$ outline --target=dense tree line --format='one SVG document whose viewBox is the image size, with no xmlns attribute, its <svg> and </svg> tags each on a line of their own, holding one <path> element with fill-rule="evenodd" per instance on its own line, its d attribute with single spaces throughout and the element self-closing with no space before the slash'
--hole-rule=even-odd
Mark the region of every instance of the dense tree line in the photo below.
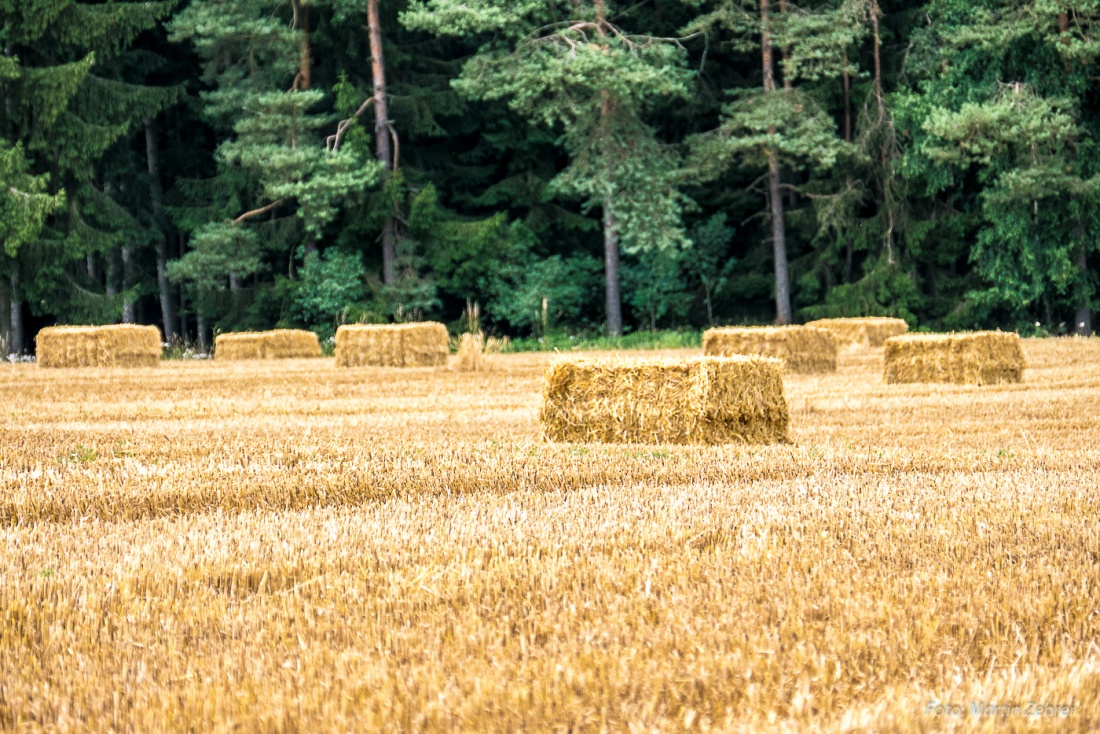
<svg viewBox="0 0 1100 734">
<path fill-rule="evenodd" d="M 1090 333 L 1100 233 L 1100 3 L 1094 0 L 373 0 L 0 0 L 0 338 L 9 353 L 28 350 L 36 327 L 51 323 L 157 322 L 168 339 L 208 345 L 214 332 L 302 325 L 328 336 L 342 321 L 455 320 L 474 302 L 497 332 L 526 335 L 552 329 L 629 330 L 856 315 L 896 315 L 933 328 L 1007 327 L 1029 332 Z"/>
</svg>

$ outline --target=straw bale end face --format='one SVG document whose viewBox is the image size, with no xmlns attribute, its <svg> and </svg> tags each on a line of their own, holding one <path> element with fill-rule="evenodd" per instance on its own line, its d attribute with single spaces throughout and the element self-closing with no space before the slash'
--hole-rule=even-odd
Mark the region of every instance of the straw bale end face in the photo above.
<svg viewBox="0 0 1100 734">
<path fill-rule="evenodd" d="M 1021 382 L 1026 363 L 1018 334 L 1001 332 L 971 332 L 952 334 L 914 334 L 890 338 L 885 342 L 884 363 L 884 378 L 886 383 L 949 383 L 982 385 Z"/>
<path fill-rule="evenodd" d="M 444 325 L 436 322 L 414 323 L 390 325 L 345 325 L 338 328 L 335 341 L 336 366 L 343 367 L 373 366 L 394 367 L 437 366 L 445 364 L 450 353 L 448 332 Z"/>
<path fill-rule="evenodd" d="M 128 324 L 105 326 L 71 326 L 49 327 L 41 330 L 36 337 L 36 360 L 39 366 L 49 368 L 80 367 L 149 367 L 158 365 L 162 356 L 161 333 L 157 327 Z"/>
<path fill-rule="evenodd" d="M 908 333 L 908 323 L 902 319 L 882 317 L 863 317 L 861 318 L 844 318 L 822 319 L 809 322 L 805 326 L 824 329 L 833 334 L 838 345 L 847 346 L 882 347 L 888 338 Z"/>
<path fill-rule="evenodd" d="M 540 420 L 545 436 L 554 442 L 703 444 L 738 443 L 779 443 L 788 441 L 789 414 L 783 386 L 782 365 L 778 360 L 758 357 L 703 357 L 680 361 L 644 359 L 619 362 L 580 360 L 561 360 L 552 365 L 546 372 Z"/>
<path fill-rule="evenodd" d="M 783 326 L 779 327 L 724 327 L 708 329 L 703 335 L 704 354 L 710 356 L 761 356 L 779 359 L 784 362 L 787 370 L 793 373 L 816 373 L 836 371 L 837 361 L 836 340 L 830 332 L 823 329 L 803 326 Z"/>
</svg>

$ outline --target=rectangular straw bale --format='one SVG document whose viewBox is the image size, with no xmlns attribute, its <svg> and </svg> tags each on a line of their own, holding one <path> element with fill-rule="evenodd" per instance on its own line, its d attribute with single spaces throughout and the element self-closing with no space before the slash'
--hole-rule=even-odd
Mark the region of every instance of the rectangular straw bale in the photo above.
<svg viewBox="0 0 1100 734">
<path fill-rule="evenodd" d="M 789 371 L 800 373 L 832 372 L 836 370 L 837 351 L 835 338 L 829 331 L 812 327 L 800 326 L 779 326 L 775 327 L 725 327 L 708 329 L 703 335 L 704 354 L 711 356 L 755 355 L 782 359 Z"/>
<path fill-rule="evenodd" d="M 832 333 L 838 344 L 843 346 L 858 345 L 868 347 L 881 347 L 887 338 L 902 335 L 908 332 L 908 323 L 902 319 L 883 317 L 863 317 L 859 318 L 843 318 L 821 319 L 809 322 L 805 326 L 824 329 Z"/>
<path fill-rule="evenodd" d="M 1025 363 L 1020 339 L 1017 334 L 993 331 L 945 334 L 911 334 L 889 338 L 885 343 L 884 362 L 884 378 L 887 383 L 949 383 L 978 385 L 1021 382 Z"/>
<path fill-rule="evenodd" d="M 336 365 L 341 367 L 374 366 L 409 367 L 420 366 L 437 366 L 445 364 L 449 353 L 449 337 L 445 325 L 435 322 L 413 323 L 389 325 L 344 325 L 337 329 L 335 351 Z"/>
<path fill-rule="evenodd" d="M 219 334 L 215 340 L 215 357 L 219 360 L 251 360 L 309 358 L 320 357 L 322 352 L 319 340 L 313 331 L 284 329 L 261 332 L 240 332 Z"/>
<path fill-rule="evenodd" d="M 774 443 L 787 441 L 789 417 L 782 376 L 782 364 L 779 360 L 757 357 L 698 357 L 685 360 L 643 359 L 622 361 L 562 360 L 551 365 L 546 374 L 540 420 L 546 438 L 563 442 L 708 444 L 729 443 Z"/>
<path fill-rule="evenodd" d="M 36 337 L 36 360 L 40 367 L 135 367 L 155 366 L 160 362 L 162 355 L 161 333 L 157 327 L 128 324 L 105 326 L 70 326 L 48 327 L 41 330 Z"/>
</svg>

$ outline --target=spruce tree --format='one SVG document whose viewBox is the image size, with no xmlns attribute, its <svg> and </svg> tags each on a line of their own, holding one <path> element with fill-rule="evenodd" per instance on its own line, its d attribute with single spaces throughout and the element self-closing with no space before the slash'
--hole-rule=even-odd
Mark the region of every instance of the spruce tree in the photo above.
<svg viewBox="0 0 1100 734">
<path fill-rule="evenodd" d="M 134 39 L 172 11 L 175 1 L 98 3 L 75 0 L 0 0 L 0 32 L 6 55 L 18 59 L 21 74 L 4 82 L 5 105 L 0 112 L 0 129 L 7 140 L 22 142 L 32 171 L 50 173 L 49 193 L 67 192 L 66 209 L 48 220 L 41 236 L 24 246 L 9 289 L 14 311 L 21 312 L 23 299 L 62 318 L 85 293 L 95 297 L 95 285 L 84 280 L 86 268 L 76 268 L 91 256 L 121 257 L 118 286 L 127 286 L 125 267 L 139 234 L 132 215 L 119 202 L 121 188 L 103 162 L 106 153 L 147 117 L 155 114 L 174 99 L 177 91 L 143 87 L 124 80 L 118 60 Z M 26 344 L 14 340 L 13 347 L 23 349 Z"/>
</svg>

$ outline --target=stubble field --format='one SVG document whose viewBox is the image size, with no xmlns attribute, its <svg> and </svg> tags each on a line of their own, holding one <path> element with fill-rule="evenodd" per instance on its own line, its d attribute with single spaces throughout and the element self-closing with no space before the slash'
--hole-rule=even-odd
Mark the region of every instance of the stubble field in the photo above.
<svg viewBox="0 0 1100 734">
<path fill-rule="evenodd" d="M 843 354 L 836 375 L 787 377 L 793 443 L 769 447 L 552 445 L 541 440 L 537 420 L 545 355 L 500 355 L 492 372 L 471 374 L 438 369 L 336 369 L 330 360 L 224 364 L 171 362 L 138 370 L 43 370 L 30 365 L 0 366 L 0 729 L 75 731 L 677 731 L 685 729 L 732 731 L 1097 731 L 1100 722 L 1100 340 L 1025 341 L 1029 367 L 1022 385 L 975 387 L 882 384 L 880 349 Z M 1001 715 L 971 715 L 972 703 L 1020 706 Z"/>
</svg>

